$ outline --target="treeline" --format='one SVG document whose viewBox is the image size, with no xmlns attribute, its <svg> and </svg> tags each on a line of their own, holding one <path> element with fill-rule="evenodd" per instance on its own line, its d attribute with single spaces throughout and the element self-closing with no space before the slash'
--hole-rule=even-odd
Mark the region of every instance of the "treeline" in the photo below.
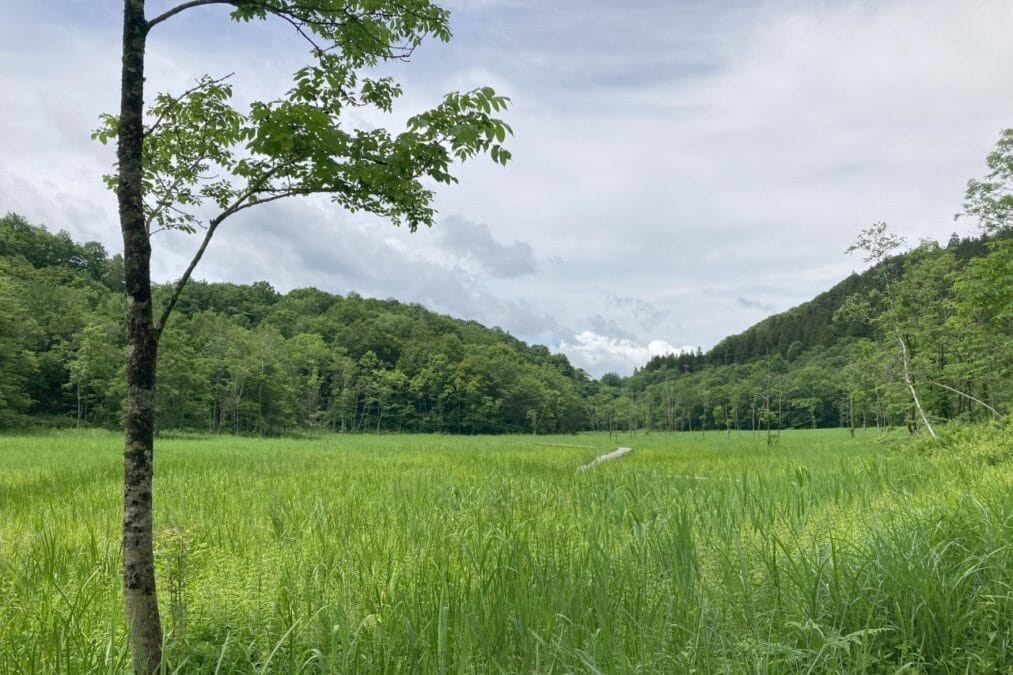
<svg viewBox="0 0 1013 675">
<path fill-rule="evenodd" d="M 305 289 L 279 294 L 266 281 L 245 285 L 193 282 L 185 289 L 161 343 L 157 404 L 159 428 L 270 435 L 302 431 L 475 433 L 668 430 L 767 431 L 773 440 L 780 429 L 805 427 L 924 426 L 913 393 L 929 423 L 1006 415 L 1013 404 L 1013 238 L 1007 226 L 987 237 L 952 239 L 945 247 L 929 241 L 902 255 L 881 253 L 877 264 L 810 301 L 725 340 L 709 351 L 657 357 L 626 379 L 610 373 L 595 381 L 543 346 L 528 346 L 503 331 L 433 313 L 420 306 Z M 53 234 L 12 214 L 0 221 L 0 429 L 37 425 L 119 426 L 124 405 L 126 344 L 121 261 L 93 242 L 78 245 L 64 232 Z M 156 305 L 167 298 L 169 287 L 156 288 Z"/>
<path fill-rule="evenodd" d="M 1013 238 L 1007 227 L 992 235 L 966 239 L 951 238 L 946 248 L 929 241 L 902 255 L 889 255 L 863 274 L 853 276 L 812 301 L 765 320 L 741 334 L 725 339 L 708 353 L 657 357 L 624 381 L 623 396 L 600 409 L 634 427 L 664 429 L 778 430 L 784 428 L 845 426 L 850 427 L 907 425 L 911 429 L 924 425 L 914 399 L 915 394 L 930 424 L 1005 415 L 1013 403 Z"/>
<path fill-rule="evenodd" d="M 418 305 L 330 294 L 309 287 L 281 295 L 264 281 L 247 286 L 193 282 L 185 290 L 162 338 L 158 375 L 158 428 L 275 435 L 300 430 L 450 432 L 454 433 L 569 432 L 588 427 L 584 401 L 595 384 L 562 355 L 523 343 L 501 330 L 433 313 Z M 77 244 L 64 232 L 54 234 L 11 213 L 0 221 L 0 429 L 35 424 L 119 426 L 125 398 L 124 367 L 126 356 L 121 261 L 94 242 Z M 169 295 L 169 287 L 156 288 L 156 306 Z"/>
</svg>

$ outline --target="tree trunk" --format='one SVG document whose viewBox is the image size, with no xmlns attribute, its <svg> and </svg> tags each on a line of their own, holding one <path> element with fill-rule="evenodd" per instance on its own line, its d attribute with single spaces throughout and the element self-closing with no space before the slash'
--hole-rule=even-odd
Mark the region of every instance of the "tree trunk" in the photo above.
<svg viewBox="0 0 1013 675">
<path fill-rule="evenodd" d="M 997 419 L 1001 417 L 1000 413 L 995 408 L 981 400 L 969 394 L 967 394 L 947 385 L 938 382 L 930 381 L 929 383 L 952 392 L 958 396 L 957 401 L 959 402 L 965 399 L 978 403 L 989 410 L 990 413 Z M 958 402 L 958 413 L 962 410 Z"/>
<path fill-rule="evenodd" d="M 848 399 L 849 410 L 848 414 L 849 420 L 849 428 L 850 434 L 853 438 L 855 435 L 855 429 L 854 396 L 853 392 L 849 392 L 849 401 Z M 863 414 L 863 428 L 864 426 L 864 412 Z"/>
<path fill-rule="evenodd" d="M 904 379 L 905 383 L 910 391 L 915 407 L 921 418 L 930 436 L 935 439 L 936 435 L 923 409 L 916 390 L 910 373 L 909 358 L 906 343 L 902 336 L 898 333 L 897 337 L 902 349 L 902 359 Z"/>
<path fill-rule="evenodd" d="M 162 633 L 156 595 L 152 532 L 152 484 L 155 380 L 158 335 L 154 329 L 150 277 L 150 243 L 145 222 L 142 187 L 143 103 L 144 59 L 147 25 L 144 15 L 144 0 L 124 0 L 120 121 L 117 157 L 119 165 L 118 205 L 124 247 L 123 258 L 130 352 L 127 365 L 127 406 L 125 418 L 123 550 L 124 597 L 129 639 L 135 673 L 155 672 L 161 664 Z"/>
</svg>

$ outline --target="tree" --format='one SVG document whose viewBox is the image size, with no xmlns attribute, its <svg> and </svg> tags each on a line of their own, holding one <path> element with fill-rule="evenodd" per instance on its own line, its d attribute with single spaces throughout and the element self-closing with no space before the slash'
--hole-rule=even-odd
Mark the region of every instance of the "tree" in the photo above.
<svg viewBox="0 0 1013 675">
<path fill-rule="evenodd" d="M 864 261 L 873 263 L 875 268 L 882 271 L 886 309 L 878 316 L 878 321 L 887 326 L 900 346 L 904 382 L 911 395 L 914 406 L 930 436 L 936 439 L 936 435 L 921 403 L 911 372 L 910 355 L 906 338 L 902 330 L 901 319 L 903 309 L 895 296 L 885 262 L 899 249 L 904 245 L 904 239 L 889 232 L 886 223 L 879 222 L 861 231 L 854 244 L 847 249 L 848 254 L 858 251 L 865 251 Z"/>
<path fill-rule="evenodd" d="M 485 152 L 502 164 L 510 158 L 501 144 L 510 128 L 492 115 L 505 107 L 507 100 L 488 88 L 448 94 L 439 106 L 410 118 L 406 130 L 394 136 L 385 130 L 347 130 L 341 115 L 349 107 L 370 106 L 388 112 L 402 90 L 392 79 L 361 76 L 359 72 L 385 61 L 405 60 L 428 35 L 446 41 L 450 36 L 447 12 L 425 0 L 187 0 L 148 20 L 144 0 L 124 0 L 120 114 L 104 116 L 95 137 L 104 142 L 116 137 L 118 172 L 106 180 L 118 195 L 130 352 L 127 364 L 127 403 L 125 416 L 124 555 L 124 595 L 134 670 L 147 673 L 160 667 L 162 634 L 156 595 L 152 543 L 152 468 L 158 343 L 175 304 L 218 227 L 231 216 L 259 204 L 299 195 L 326 194 L 345 209 L 369 211 L 414 228 L 433 224 L 432 192 L 421 179 L 452 183 L 451 164 Z M 231 6 L 235 21 L 279 19 L 291 25 L 310 47 L 312 62 L 295 73 L 293 87 L 277 101 L 254 102 L 244 114 L 230 105 L 232 90 L 224 78 L 201 77 L 193 88 L 178 95 L 160 94 L 144 116 L 145 45 L 150 31 L 181 13 L 212 4 Z M 204 227 L 203 241 L 155 320 L 150 278 L 151 234 L 163 229 L 195 230 Z M 199 214 L 211 207 L 218 214 L 202 223 Z"/>
<path fill-rule="evenodd" d="M 968 216 L 976 218 L 982 231 L 995 236 L 988 242 L 989 255 L 971 261 L 962 275 L 955 282 L 955 314 L 950 320 L 952 327 L 972 346 L 968 360 L 978 376 L 995 382 L 982 395 L 995 401 L 997 390 L 1005 387 L 1007 394 L 1011 391 L 1009 374 L 1013 369 L 1013 360 L 1010 356 L 1013 343 L 1013 285 L 1009 281 L 1013 272 L 1013 239 L 1010 235 L 1013 224 L 1013 129 L 1006 129 L 1001 134 L 995 149 L 986 159 L 989 172 L 984 179 L 968 181 L 963 212 L 955 217 Z M 995 415 L 997 410 L 984 401 L 968 396 L 972 400 L 985 406 Z"/>
<path fill-rule="evenodd" d="M 305 426 L 313 427 L 318 425 L 322 414 L 320 410 L 323 390 L 323 376 L 326 370 L 326 364 L 330 355 L 326 343 L 319 335 L 310 333 L 301 333 L 286 340 L 285 349 L 289 356 L 290 368 L 287 378 L 293 382 L 295 390 L 297 415 L 298 422 Z"/>
<path fill-rule="evenodd" d="M 188 321 L 185 327 L 172 326 L 165 331 L 160 341 L 159 354 L 159 382 L 156 400 L 157 421 L 159 429 L 200 428 L 206 424 L 206 413 L 213 400 L 212 377 L 216 365 L 212 356 L 198 349 L 196 341 L 190 338 L 193 330 Z"/>
<path fill-rule="evenodd" d="M 69 377 L 68 384 L 74 388 L 77 405 L 77 423 L 80 427 L 87 419 L 89 410 L 93 408 L 91 417 L 105 423 L 118 417 L 120 403 L 122 399 L 115 395 L 116 383 L 121 382 L 121 368 L 123 360 L 122 342 L 116 336 L 118 324 L 114 324 L 111 320 L 99 319 L 88 324 L 80 333 L 76 350 L 68 363 Z"/>
<path fill-rule="evenodd" d="M 964 215 L 976 217 L 983 232 L 994 234 L 1013 226 L 1013 128 L 1003 130 L 995 149 L 986 157 L 986 163 L 990 171 L 983 180 L 972 179 L 968 181 L 965 196 L 964 211 L 955 217 Z"/>
</svg>

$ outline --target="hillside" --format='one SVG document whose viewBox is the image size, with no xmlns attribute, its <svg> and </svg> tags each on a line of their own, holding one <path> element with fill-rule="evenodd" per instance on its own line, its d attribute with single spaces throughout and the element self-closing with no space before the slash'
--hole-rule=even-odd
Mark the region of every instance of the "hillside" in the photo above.
<svg viewBox="0 0 1013 675">
<path fill-rule="evenodd" d="M 919 425 L 910 391 L 905 383 L 902 341 L 909 355 L 909 375 L 931 419 L 942 421 L 1008 411 L 1013 393 L 1013 335 L 1011 284 L 1013 273 L 1013 237 L 1007 228 L 990 237 L 951 239 L 945 248 L 927 241 L 910 251 L 886 259 L 861 274 L 854 274 L 812 300 L 764 320 L 740 334 L 726 338 L 706 353 L 656 357 L 623 383 L 626 394 L 652 413 L 643 416 L 645 423 L 667 428 L 775 429 L 804 426 Z"/>
<path fill-rule="evenodd" d="M 591 384 L 587 375 L 543 346 L 529 346 L 505 332 L 396 301 L 334 295 L 310 287 L 280 294 L 266 282 L 244 285 L 198 282 L 188 285 L 166 330 L 160 354 L 158 411 L 161 428 L 180 428 L 274 435 L 296 429 L 431 431 L 463 433 L 526 431 L 571 431 L 586 427 L 583 393 Z M 123 403 L 122 367 L 126 351 L 119 257 L 109 257 L 98 243 L 77 244 L 64 232 L 53 234 L 12 214 L 0 219 L 0 369 L 7 375 L 0 391 L 0 427 L 29 423 L 117 426 Z M 167 297 L 168 287 L 155 288 L 156 305 Z"/>
<path fill-rule="evenodd" d="M 882 289 L 884 276 L 901 276 L 907 255 L 898 255 L 878 266 L 871 267 L 860 274 L 853 274 L 811 300 L 785 311 L 766 318 L 741 333 L 725 338 L 699 358 L 694 355 L 681 359 L 677 356 L 661 356 L 652 358 L 642 369 L 648 371 L 690 364 L 724 365 L 741 364 L 775 354 L 787 357 L 794 350 L 814 348 L 828 348 L 838 342 L 849 339 L 873 337 L 874 331 L 870 321 L 856 318 L 844 319 L 835 315 L 848 298 Z M 954 254 L 958 266 L 962 266 L 972 259 L 987 255 L 989 236 L 962 238 L 953 235 L 945 248 Z"/>
<path fill-rule="evenodd" d="M 654 358 L 627 379 L 610 375 L 596 382 L 544 346 L 526 344 L 499 329 L 435 313 L 419 305 L 304 288 L 281 294 L 266 281 L 247 285 L 193 281 L 183 293 L 161 342 L 157 407 L 159 428 L 269 435 L 326 430 L 353 432 L 409 431 L 462 433 L 567 432 L 588 429 L 777 430 L 781 428 L 918 424 L 895 336 L 901 336 L 909 353 L 909 370 L 931 419 L 977 418 L 1009 409 L 1013 394 L 1013 313 L 1010 286 L 1013 237 L 1006 231 L 993 238 L 952 239 L 946 248 L 928 242 L 847 279 L 810 301 L 725 339 L 708 352 Z M 123 365 L 126 352 L 121 262 L 94 242 L 77 244 L 64 232 L 53 234 L 11 213 L 0 222 L 0 428 L 46 425 L 118 426 L 124 403 Z M 156 311 L 170 289 L 155 288 Z"/>
</svg>

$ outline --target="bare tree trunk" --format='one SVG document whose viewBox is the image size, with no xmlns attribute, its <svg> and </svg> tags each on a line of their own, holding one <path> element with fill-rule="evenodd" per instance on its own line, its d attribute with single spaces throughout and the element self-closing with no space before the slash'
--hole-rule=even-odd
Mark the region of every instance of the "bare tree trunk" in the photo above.
<svg viewBox="0 0 1013 675">
<path fill-rule="evenodd" d="M 870 412 L 873 419 L 873 422 L 878 432 L 881 428 L 881 406 L 879 386 L 878 384 L 874 386 L 873 391 L 875 398 L 873 402 L 873 406 Z"/>
<path fill-rule="evenodd" d="M 778 444 L 781 437 L 781 432 L 783 428 L 783 420 L 782 397 L 782 393 L 780 390 L 778 393 L 778 420 L 777 439 Z"/>
<path fill-rule="evenodd" d="M 154 328 L 150 276 L 150 243 L 145 221 L 142 190 L 143 96 L 145 42 L 148 28 L 144 15 L 144 0 L 124 0 L 120 118 L 117 157 L 119 165 L 118 203 L 124 250 L 123 256 L 130 352 L 127 364 L 127 405 L 125 419 L 123 549 L 124 597 L 129 639 L 135 673 L 155 672 L 161 664 L 162 633 L 156 595 L 152 533 L 152 489 L 155 380 L 158 337 Z"/>
<path fill-rule="evenodd" d="M 923 409 L 919 399 L 910 374 L 909 358 L 906 344 L 902 336 L 898 333 L 897 337 L 902 349 L 904 380 L 912 395 L 914 404 L 920 416 L 930 435 L 933 439 L 937 438 L 935 433 Z"/>
<path fill-rule="evenodd" d="M 981 400 L 969 394 L 965 393 L 947 385 L 938 382 L 930 381 L 929 383 L 952 392 L 958 395 L 958 397 L 962 397 L 974 402 L 978 403 L 989 410 L 995 418 L 1001 417 L 1000 413 L 995 408 Z M 960 408 L 958 405 L 958 413 L 960 412 Z M 963 399 L 959 398 L 956 400 L 960 401 Z"/>
<path fill-rule="evenodd" d="M 853 438 L 855 435 L 855 426 L 854 399 L 854 392 L 850 390 L 848 403 L 849 407 L 848 418 L 849 416 L 849 428 L 850 434 Z M 864 427 L 864 421 L 863 424 Z"/>
</svg>

